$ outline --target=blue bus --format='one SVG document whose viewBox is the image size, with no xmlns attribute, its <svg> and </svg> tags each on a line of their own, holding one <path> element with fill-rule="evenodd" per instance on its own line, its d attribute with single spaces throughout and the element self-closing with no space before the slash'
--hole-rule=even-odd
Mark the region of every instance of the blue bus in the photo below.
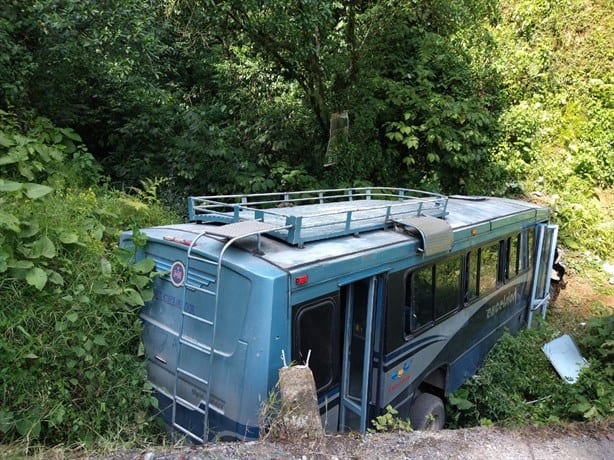
<svg viewBox="0 0 614 460">
<path fill-rule="evenodd" d="M 258 439 L 260 409 L 276 386 L 283 355 L 301 365 L 309 355 L 321 414 L 326 432 L 347 431 L 366 432 L 371 420 L 391 406 L 416 429 L 439 429 L 445 424 L 445 398 L 473 375 L 504 329 L 513 332 L 531 323 L 534 314 L 545 314 L 558 227 L 549 223 L 549 209 L 528 202 L 497 197 L 451 196 L 400 188 L 376 187 L 260 194 L 189 197 L 189 223 L 142 229 L 148 241 L 137 257 L 153 259 L 161 275 L 154 283 L 154 298 L 142 309 L 143 337 L 149 380 L 157 397 L 162 418 L 170 428 L 199 444 L 211 439 Z M 131 232 L 122 234 L 121 245 L 130 246 Z"/>
</svg>

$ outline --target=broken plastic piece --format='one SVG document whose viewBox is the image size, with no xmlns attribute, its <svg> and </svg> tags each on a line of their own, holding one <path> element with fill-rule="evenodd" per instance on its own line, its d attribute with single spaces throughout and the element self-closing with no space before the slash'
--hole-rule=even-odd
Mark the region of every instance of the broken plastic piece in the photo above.
<svg viewBox="0 0 614 460">
<path fill-rule="evenodd" d="M 581 370 L 589 366 L 588 362 L 581 355 L 577 346 L 572 337 L 566 334 L 545 344 L 542 349 L 562 379 L 571 384 L 576 383 Z"/>
</svg>

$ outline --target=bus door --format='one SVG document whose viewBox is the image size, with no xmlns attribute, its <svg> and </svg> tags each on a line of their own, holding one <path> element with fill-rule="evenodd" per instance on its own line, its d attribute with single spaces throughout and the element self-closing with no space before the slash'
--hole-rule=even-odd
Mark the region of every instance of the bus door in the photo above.
<svg viewBox="0 0 614 460">
<path fill-rule="evenodd" d="M 363 433 L 367 430 L 369 404 L 374 403 L 371 396 L 377 393 L 371 387 L 377 380 L 378 369 L 373 367 L 373 355 L 381 340 L 381 317 L 384 288 L 384 277 L 379 274 L 346 283 L 341 286 L 341 303 L 345 306 L 340 403 L 339 416 L 339 431 L 358 431 Z"/>
<path fill-rule="evenodd" d="M 550 287 L 551 273 L 554 261 L 556 246 L 558 229 L 558 225 L 542 224 L 538 224 L 536 228 L 535 245 L 535 261 L 531 291 L 529 310 L 527 320 L 527 328 L 531 327 L 532 320 L 534 312 L 539 311 L 541 315 L 545 318 L 547 306 L 550 296 Z"/>
</svg>

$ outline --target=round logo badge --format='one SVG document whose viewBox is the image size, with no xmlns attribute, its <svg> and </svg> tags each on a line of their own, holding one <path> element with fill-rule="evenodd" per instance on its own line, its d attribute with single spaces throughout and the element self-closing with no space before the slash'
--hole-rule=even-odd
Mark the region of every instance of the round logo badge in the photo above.
<svg viewBox="0 0 614 460">
<path fill-rule="evenodd" d="M 174 286 L 179 287 L 184 283 L 185 277 L 185 267 L 182 262 L 177 261 L 172 264 L 170 272 L 170 276 L 171 282 Z"/>
</svg>

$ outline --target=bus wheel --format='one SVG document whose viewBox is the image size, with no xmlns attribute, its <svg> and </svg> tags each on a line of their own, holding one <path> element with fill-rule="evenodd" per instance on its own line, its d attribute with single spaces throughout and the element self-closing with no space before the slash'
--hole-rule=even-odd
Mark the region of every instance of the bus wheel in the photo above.
<svg viewBox="0 0 614 460">
<path fill-rule="evenodd" d="M 443 428 L 445 421 L 445 407 L 441 398 L 429 393 L 422 393 L 414 402 L 410 410 L 410 417 L 411 425 L 414 430 L 419 430 L 436 431 Z"/>
</svg>

